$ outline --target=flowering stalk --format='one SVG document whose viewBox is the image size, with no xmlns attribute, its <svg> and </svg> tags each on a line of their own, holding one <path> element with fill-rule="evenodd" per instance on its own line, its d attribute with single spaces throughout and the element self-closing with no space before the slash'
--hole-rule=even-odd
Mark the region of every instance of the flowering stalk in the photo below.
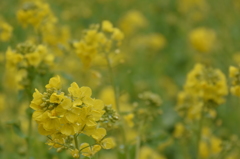
<svg viewBox="0 0 240 159">
<path fill-rule="evenodd" d="M 200 144 L 202 136 L 201 134 L 202 134 L 203 123 L 204 117 L 204 104 L 202 108 L 202 110 L 201 108 L 199 123 L 197 133 L 197 140 L 196 144 L 197 143 L 196 147 L 196 151 L 197 153 L 196 152 L 197 158 L 198 159 L 200 158 Z"/>
<path fill-rule="evenodd" d="M 78 134 L 75 134 L 74 137 L 75 148 L 78 150 L 79 150 L 78 141 Z M 79 159 L 81 158 L 81 155 L 79 151 Z"/>
<path fill-rule="evenodd" d="M 113 88 L 114 92 L 114 96 L 116 105 L 117 113 L 118 111 L 119 115 L 121 114 L 119 106 L 119 98 L 117 90 L 115 83 L 113 71 L 111 63 L 107 52 L 106 54 L 106 58 L 108 66 L 108 69 L 110 77 L 111 84 Z M 122 124 L 121 123 L 120 128 L 122 132 L 121 135 L 122 133 L 123 142 L 125 153 L 126 156 L 124 156 L 128 159 L 128 151 L 126 145 L 126 134 Z"/>
<path fill-rule="evenodd" d="M 117 112 L 120 114 L 119 102 L 118 97 L 117 86 L 116 88 L 114 77 L 113 70 L 111 64 L 111 62 L 109 58 L 109 54 L 107 53 L 106 52 L 106 57 L 108 69 L 110 77 L 110 81 L 113 88 L 115 101 L 116 105 Z"/>
</svg>

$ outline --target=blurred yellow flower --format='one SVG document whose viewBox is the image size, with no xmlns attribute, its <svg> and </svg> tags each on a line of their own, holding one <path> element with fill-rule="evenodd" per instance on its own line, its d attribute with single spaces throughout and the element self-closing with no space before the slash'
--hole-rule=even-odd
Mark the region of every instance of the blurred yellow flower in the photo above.
<svg viewBox="0 0 240 159">
<path fill-rule="evenodd" d="M 216 34 L 214 30 L 205 28 L 204 27 L 200 27 L 195 29 L 190 32 L 189 37 L 190 42 L 194 48 L 198 51 L 203 53 L 207 53 L 211 51 L 212 51 L 213 48 L 216 42 Z"/>
</svg>

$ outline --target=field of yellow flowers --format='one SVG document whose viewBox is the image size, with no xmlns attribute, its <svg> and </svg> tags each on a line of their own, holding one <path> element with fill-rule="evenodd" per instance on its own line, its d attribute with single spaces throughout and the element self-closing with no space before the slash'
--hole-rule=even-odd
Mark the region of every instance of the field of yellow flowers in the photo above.
<svg viewBox="0 0 240 159">
<path fill-rule="evenodd" d="M 7 159 L 184 159 L 240 159 L 240 26 L 240 0 L 234 0 L 93 0 L 0 0 L 0 151 L 0 159 Z"/>
</svg>

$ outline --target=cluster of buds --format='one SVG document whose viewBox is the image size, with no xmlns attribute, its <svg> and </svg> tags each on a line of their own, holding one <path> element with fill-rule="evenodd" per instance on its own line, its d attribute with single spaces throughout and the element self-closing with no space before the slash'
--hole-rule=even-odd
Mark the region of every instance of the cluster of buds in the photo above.
<svg viewBox="0 0 240 159">
<path fill-rule="evenodd" d="M 143 104 L 139 104 L 136 108 L 136 113 L 134 113 L 138 115 L 135 117 L 140 119 L 139 120 L 147 121 L 151 121 L 163 112 L 159 109 L 160 105 L 161 107 L 162 101 L 161 97 L 157 94 L 147 91 L 140 94 L 139 93 L 139 97 L 143 102 Z"/>
<path fill-rule="evenodd" d="M 145 101 L 146 105 L 156 106 L 160 106 L 162 104 L 162 100 L 159 95 L 153 93 L 148 91 L 145 92 L 141 94 L 139 94 L 139 98 Z"/>
<path fill-rule="evenodd" d="M 46 90 L 44 93 L 40 93 L 36 88 L 36 91 L 33 95 L 34 98 L 31 102 L 30 107 L 35 110 L 32 117 L 38 124 L 38 129 L 40 134 L 46 135 L 49 139 L 47 144 L 55 148 L 59 151 L 63 149 L 67 149 L 71 152 L 73 157 L 77 158 L 81 155 L 89 157 L 92 157 L 94 154 L 102 149 L 109 149 L 113 148 L 115 144 L 113 138 L 105 138 L 107 131 L 103 128 L 99 127 L 99 122 L 105 113 L 103 101 L 91 98 L 92 90 L 88 87 L 79 87 L 74 81 L 69 88 L 67 93 L 61 91 L 61 81 L 59 76 L 50 79 L 49 84 L 46 85 Z M 92 138 L 95 142 L 95 144 L 91 145 L 88 143 L 82 143 L 79 146 L 77 136 L 83 134 Z M 75 146 L 73 146 L 73 139 L 74 137 Z"/>
<path fill-rule="evenodd" d="M 103 127 L 109 128 L 109 129 L 113 127 L 119 119 L 119 117 L 116 112 L 112 107 L 111 105 L 105 105 L 104 110 L 105 112 L 101 118 L 99 122 L 100 122 Z"/>
</svg>

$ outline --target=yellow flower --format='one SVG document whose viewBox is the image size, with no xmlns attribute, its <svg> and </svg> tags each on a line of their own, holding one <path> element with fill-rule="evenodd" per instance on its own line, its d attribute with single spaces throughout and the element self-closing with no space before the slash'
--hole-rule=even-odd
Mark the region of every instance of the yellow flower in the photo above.
<svg viewBox="0 0 240 159">
<path fill-rule="evenodd" d="M 36 88 L 35 91 L 33 95 L 33 100 L 31 102 L 30 107 L 35 110 L 41 110 L 41 106 L 40 105 L 43 101 L 42 100 L 43 96 Z"/>
<path fill-rule="evenodd" d="M 7 41 L 11 38 L 12 34 L 12 32 L 13 28 L 7 23 L 0 20 L 0 40 L 3 41 Z"/>
<path fill-rule="evenodd" d="M 124 37 L 123 33 L 117 28 L 113 28 L 112 24 L 108 21 L 103 21 L 102 24 L 102 31 L 99 30 L 99 26 L 97 25 L 92 25 L 92 27 L 84 32 L 84 36 L 83 37 L 80 41 L 76 42 L 73 43 L 73 46 L 77 55 L 78 55 L 82 62 L 85 68 L 89 68 L 94 61 L 99 55 L 105 57 L 106 53 L 109 54 L 118 48 L 112 48 L 114 47 L 118 47 L 121 43 Z M 117 46 L 113 44 L 115 44 L 115 42 L 117 42 Z"/>
<path fill-rule="evenodd" d="M 139 154 L 140 159 L 151 159 L 149 158 L 154 159 L 166 159 L 166 158 L 159 154 L 155 151 L 149 147 L 145 146 L 143 146 L 140 150 L 140 156 Z"/>
<path fill-rule="evenodd" d="M 130 113 L 132 114 L 125 115 L 124 118 L 126 122 L 129 127 L 133 127 L 134 125 L 133 118 L 134 120 L 134 114 Z"/>
<path fill-rule="evenodd" d="M 127 33 L 128 35 L 133 33 L 137 31 L 138 29 L 146 27 L 148 24 L 147 20 L 142 13 L 136 10 L 131 10 L 125 14 L 120 20 L 120 27 L 126 35 Z"/>
<path fill-rule="evenodd" d="M 57 77 L 54 77 L 49 80 L 49 85 L 48 83 L 45 87 L 48 89 L 52 88 L 59 89 L 61 88 L 61 81 L 59 76 L 55 76 Z"/>
<path fill-rule="evenodd" d="M 230 66 L 229 69 L 229 77 L 233 78 L 237 76 L 236 75 L 240 74 L 239 73 L 239 69 L 233 66 Z"/>
<path fill-rule="evenodd" d="M 38 52 L 33 52 L 35 53 L 30 53 L 25 55 L 25 56 L 28 61 L 29 65 L 36 67 L 39 66 L 40 62 L 42 61 L 41 56 Z"/>
<path fill-rule="evenodd" d="M 110 149 L 114 148 L 116 144 L 113 138 L 106 138 L 102 140 L 101 143 L 100 143 L 103 149 Z"/>
<path fill-rule="evenodd" d="M 106 32 L 113 32 L 113 26 L 111 22 L 106 20 L 105 19 L 102 23 L 102 30 Z"/>
<path fill-rule="evenodd" d="M 120 41 L 124 39 L 124 35 L 118 28 L 114 28 L 113 32 L 112 39 L 119 41 Z"/>
<path fill-rule="evenodd" d="M 214 30 L 203 28 L 205 27 L 200 27 L 202 28 L 198 28 L 190 32 L 189 38 L 192 45 L 196 50 L 201 52 L 206 53 L 211 51 L 215 43 L 216 39 L 216 35 L 214 31 Z"/>
<path fill-rule="evenodd" d="M 55 93 L 53 93 L 50 97 L 50 102 L 52 103 L 56 103 L 60 104 L 64 98 L 64 93 L 59 94 Z"/>
<path fill-rule="evenodd" d="M 105 138 L 106 132 L 107 131 L 103 128 L 97 128 L 92 135 L 93 138 L 97 141 L 99 141 L 103 139 L 104 136 Z"/>
<path fill-rule="evenodd" d="M 199 150 L 200 154 L 200 156 L 204 158 L 208 158 L 210 154 L 209 149 L 209 148 L 206 142 L 201 141 L 200 144 Z"/>
<path fill-rule="evenodd" d="M 23 55 L 13 52 L 10 47 L 7 49 L 6 56 L 7 64 L 6 62 L 7 68 L 12 69 L 16 69 L 16 65 L 23 60 L 24 56 L 23 58 Z"/>
<path fill-rule="evenodd" d="M 74 158 L 79 158 L 79 150 L 77 149 L 73 149 L 75 150 L 71 150 L 71 154 L 73 157 Z"/>
<path fill-rule="evenodd" d="M 29 25 L 31 25 L 35 28 L 37 29 L 38 28 L 42 25 L 46 23 L 52 23 L 56 22 L 56 18 L 53 15 L 50 9 L 48 4 L 40 1 L 35 1 L 33 2 L 27 2 L 24 4 L 22 9 L 18 10 L 17 14 L 17 18 L 20 23 L 25 27 Z"/>
<path fill-rule="evenodd" d="M 91 157 L 96 153 L 101 150 L 101 146 L 97 145 L 91 146 L 87 143 L 83 143 L 82 145 L 81 143 L 80 150 L 80 151 L 82 155 L 87 157 Z"/>
<path fill-rule="evenodd" d="M 113 148 L 115 144 L 112 138 L 103 138 L 107 135 L 106 129 L 99 127 L 101 125 L 98 122 L 105 112 L 104 108 L 104 104 L 100 99 L 91 99 L 92 92 L 89 87 L 79 87 L 74 81 L 68 89 L 68 93 L 61 92 L 61 80 L 59 76 L 57 76 L 50 79 L 48 84 L 45 86 L 46 90 L 44 93 L 40 93 L 37 89 L 33 95 L 33 99 L 31 102 L 30 107 L 34 109 L 32 117 L 38 124 L 38 130 L 40 134 L 44 135 L 48 135 L 50 139 L 47 144 L 55 148 L 58 148 L 58 152 L 59 151 L 69 145 L 72 141 L 72 136 L 77 136 L 80 134 L 84 134 L 90 137 L 95 140 L 95 145 L 91 146 L 84 142 L 79 150 L 84 156 L 91 157 L 102 148 L 107 149 Z M 73 157 L 77 157 L 78 153 L 76 149 L 72 149 L 71 154 L 72 152 Z"/>
<path fill-rule="evenodd" d="M 185 129 L 184 125 L 181 123 L 177 123 L 175 126 L 174 135 L 173 133 L 174 137 L 179 138 L 180 138 L 184 135 Z"/>
</svg>

